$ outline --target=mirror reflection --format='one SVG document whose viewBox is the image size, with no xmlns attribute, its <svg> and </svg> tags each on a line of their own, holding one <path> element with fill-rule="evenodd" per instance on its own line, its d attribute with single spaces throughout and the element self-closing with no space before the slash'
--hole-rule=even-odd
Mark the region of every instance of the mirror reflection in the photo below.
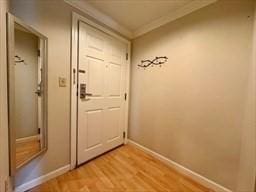
<svg viewBox="0 0 256 192">
<path fill-rule="evenodd" d="M 17 23 L 14 23 L 14 60 L 12 69 L 13 71 L 13 77 L 9 79 L 13 87 L 12 101 L 14 102 L 14 112 L 12 117 L 14 124 L 16 144 L 15 155 L 16 159 L 15 160 L 16 168 L 19 168 L 35 157 L 46 148 L 46 144 L 45 140 L 46 134 L 44 123 L 44 101 L 43 86 L 44 88 L 43 69 L 44 59 L 42 54 L 45 50 L 43 49 L 44 45 L 44 40 L 28 29 Z"/>
</svg>

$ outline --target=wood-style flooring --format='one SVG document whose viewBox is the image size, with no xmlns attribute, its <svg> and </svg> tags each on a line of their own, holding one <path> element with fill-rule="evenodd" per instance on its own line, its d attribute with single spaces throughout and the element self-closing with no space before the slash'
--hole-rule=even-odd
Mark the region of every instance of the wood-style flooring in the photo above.
<svg viewBox="0 0 256 192">
<path fill-rule="evenodd" d="M 126 145 L 118 148 L 90 161 L 76 169 L 60 176 L 30 190 L 30 192 L 113 192 L 120 192 L 124 191 L 129 192 L 151 192 L 155 191 L 168 192 L 207 192 L 212 191 L 185 177 L 153 157 L 130 145 Z"/>
<path fill-rule="evenodd" d="M 30 141 L 18 143 L 16 143 L 16 167 L 20 167 L 21 163 L 22 164 L 39 152 L 40 152 L 40 141 L 38 140 L 33 140 L 35 141 Z"/>
</svg>

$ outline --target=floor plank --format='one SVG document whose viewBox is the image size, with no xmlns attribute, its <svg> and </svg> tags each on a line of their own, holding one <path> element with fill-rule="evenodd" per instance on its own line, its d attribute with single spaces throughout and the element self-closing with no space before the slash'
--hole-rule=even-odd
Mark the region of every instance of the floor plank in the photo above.
<svg viewBox="0 0 256 192">
<path fill-rule="evenodd" d="M 34 141 L 29 141 L 20 143 L 16 143 L 16 166 L 19 167 L 21 165 L 29 159 L 35 155 L 40 152 L 40 141 L 36 140 Z"/>
<path fill-rule="evenodd" d="M 58 177 L 47 182 L 30 190 L 30 192 L 119 192 L 123 191 L 128 192 L 212 192 L 212 190 L 206 188 L 186 177 L 177 172 L 158 160 L 142 151 L 130 145 L 126 145 L 118 148 L 95 159 L 83 165 L 76 169 Z"/>
</svg>

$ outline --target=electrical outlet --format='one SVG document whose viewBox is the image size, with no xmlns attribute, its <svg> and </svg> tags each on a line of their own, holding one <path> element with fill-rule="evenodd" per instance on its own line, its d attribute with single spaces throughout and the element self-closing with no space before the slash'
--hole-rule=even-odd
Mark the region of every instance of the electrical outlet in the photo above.
<svg viewBox="0 0 256 192">
<path fill-rule="evenodd" d="M 67 82 L 66 78 L 62 77 L 59 77 L 59 87 L 66 87 L 67 85 L 67 83 L 66 80 Z"/>
</svg>

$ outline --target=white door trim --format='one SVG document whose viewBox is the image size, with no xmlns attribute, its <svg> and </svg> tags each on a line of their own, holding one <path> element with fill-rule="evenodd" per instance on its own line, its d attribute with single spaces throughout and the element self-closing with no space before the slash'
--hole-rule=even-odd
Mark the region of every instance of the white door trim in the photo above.
<svg viewBox="0 0 256 192">
<path fill-rule="evenodd" d="M 94 27 L 103 32 L 127 44 L 127 48 L 128 58 L 126 65 L 127 69 L 126 70 L 126 85 L 125 89 L 127 94 L 127 98 L 125 106 L 125 128 L 126 135 L 124 143 L 127 143 L 128 121 L 129 104 L 129 100 L 130 74 L 130 66 L 131 61 L 130 57 L 131 49 L 131 42 L 117 34 L 106 28 L 93 21 L 90 20 L 74 12 L 72 14 L 72 39 L 71 50 L 72 48 L 71 55 L 71 73 L 70 77 L 71 95 L 71 145 L 71 151 L 70 168 L 73 169 L 76 167 L 77 159 L 77 71 L 78 71 L 77 67 L 78 59 L 77 61 L 78 56 L 77 52 L 78 42 L 78 21 L 82 21 L 87 24 Z"/>
<path fill-rule="evenodd" d="M 20 185 L 15 188 L 14 192 L 24 192 L 29 190 L 33 188 L 50 180 L 66 173 L 70 170 L 70 166 L 69 164 L 54 170 L 46 174 L 29 181 Z"/>
</svg>

